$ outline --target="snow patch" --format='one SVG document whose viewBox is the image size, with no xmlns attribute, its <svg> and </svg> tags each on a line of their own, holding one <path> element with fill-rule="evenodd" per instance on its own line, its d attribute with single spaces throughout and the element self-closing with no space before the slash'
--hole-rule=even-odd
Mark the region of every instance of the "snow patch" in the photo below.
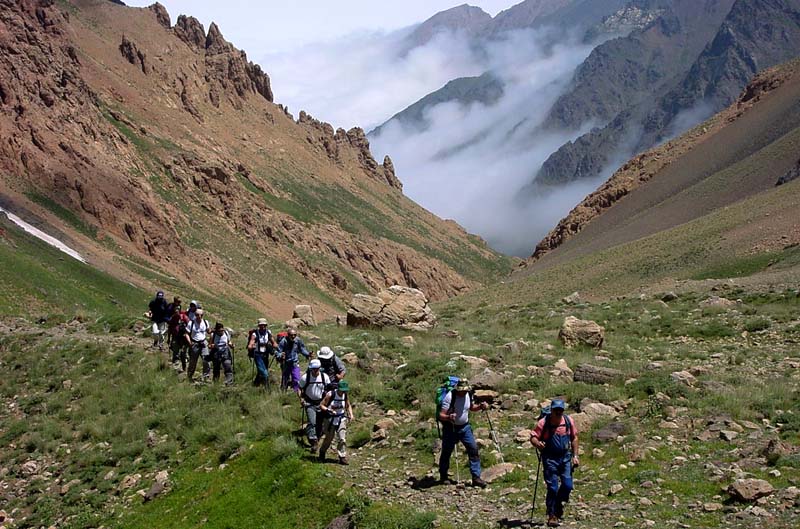
<svg viewBox="0 0 800 529">
<path fill-rule="evenodd" d="M 26 232 L 38 238 L 66 254 L 83 263 L 88 262 L 79 253 L 55 238 L 34 227 L 17 216 L 1 207 L 0 208 L 0 213 L 4 213 L 9 219 L 9 220 L 17 225 Z"/>
</svg>

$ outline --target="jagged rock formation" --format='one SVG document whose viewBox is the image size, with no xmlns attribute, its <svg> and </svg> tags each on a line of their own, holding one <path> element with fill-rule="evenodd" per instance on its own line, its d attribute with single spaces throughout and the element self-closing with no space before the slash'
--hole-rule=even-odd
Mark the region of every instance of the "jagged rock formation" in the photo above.
<svg viewBox="0 0 800 529">
<path fill-rule="evenodd" d="M 69 7 L 59 3 L 25 0 L 3 3 L 0 20 L 7 31 L 0 33 L 0 175 L 4 201 L 32 212 L 70 236 L 94 264 L 128 280 L 151 286 L 148 278 L 138 275 L 129 258 L 143 259 L 154 269 L 212 288 L 223 285 L 247 303 L 286 313 L 294 306 L 292 289 L 302 286 L 322 317 L 336 312 L 330 300 L 349 300 L 354 290 L 379 290 L 395 283 L 423 288 L 436 300 L 465 291 L 501 260 L 452 223 L 444 222 L 412 203 L 399 192 L 401 185 L 388 158 L 380 165 L 372 158 L 363 130 L 337 131 L 305 115 L 296 123 L 284 108 L 274 104 L 268 75 L 225 40 L 215 23 L 206 31 L 196 18 L 180 15 L 171 29 L 169 15 L 160 4 L 143 9 L 121 7 L 103 0 L 82 0 Z M 76 215 L 66 221 L 56 216 L 64 210 Z"/>
</svg>

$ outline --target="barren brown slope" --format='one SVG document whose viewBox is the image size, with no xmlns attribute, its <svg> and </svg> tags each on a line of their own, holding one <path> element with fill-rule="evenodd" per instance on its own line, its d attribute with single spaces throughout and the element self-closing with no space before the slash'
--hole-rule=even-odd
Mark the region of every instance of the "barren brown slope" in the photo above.
<svg viewBox="0 0 800 529">
<path fill-rule="evenodd" d="M 67 236 L 96 266 L 148 287 L 172 277 L 176 285 L 189 285 L 213 296 L 220 292 L 281 316 L 296 302 L 310 301 L 329 314 L 354 293 L 397 283 L 420 287 L 436 300 L 453 295 L 503 272 L 508 263 L 454 223 L 441 220 L 403 196 L 389 159 L 377 164 L 360 129 L 337 130 L 302 113 L 297 121 L 274 102 L 268 76 L 225 40 L 215 24 L 206 31 L 196 19 L 180 16 L 173 27 L 169 15 L 159 4 L 147 9 L 126 8 L 103 0 L 77 0 L 70 2 L 0 0 L 0 197 L 6 205 L 39 218 L 52 230 Z"/>
<path fill-rule="evenodd" d="M 622 167 L 610 180 L 573 210 L 538 246 L 527 267 L 538 270 L 599 250 L 638 239 L 692 220 L 770 188 L 797 164 L 800 156 L 800 70 L 796 61 L 764 72 L 757 76 L 734 105 L 679 138 L 635 158 Z"/>
</svg>

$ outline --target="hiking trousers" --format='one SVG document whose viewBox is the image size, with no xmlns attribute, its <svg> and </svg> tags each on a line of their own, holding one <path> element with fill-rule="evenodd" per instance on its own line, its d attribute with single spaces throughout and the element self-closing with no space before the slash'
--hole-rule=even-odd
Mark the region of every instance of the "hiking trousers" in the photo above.
<svg viewBox="0 0 800 529">
<path fill-rule="evenodd" d="M 180 365 L 182 371 L 185 371 L 187 366 L 187 346 L 181 337 L 173 337 L 170 346 L 172 354 L 171 363 L 176 367 Z"/>
<path fill-rule="evenodd" d="M 266 384 L 269 376 L 267 366 L 268 360 L 268 356 L 262 355 L 256 352 L 253 357 L 256 369 L 256 376 L 253 382 L 255 386 Z"/>
<path fill-rule="evenodd" d="M 546 504 L 547 516 L 553 515 L 560 518 L 563 513 L 563 504 L 569 501 L 570 492 L 573 490 L 572 467 L 571 463 L 572 455 L 569 451 L 566 455 L 560 456 L 550 456 L 543 454 L 542 459 L 543 471 L 544 479 L 547 485 Z"/>
<path fill-rule="evenodd" d="M 295 362 L 288 362 L 284 361 L 281 366 L 282 373 L 281 382 L 281 388 L 286 389 L 290 387 L 295 391 L 299 391 L 299 384 L 301 376 L 299 365 Z"/>
<path fill-rule="evenodd" d="M 339 458 L 346 458 L 346 448 L 347 418 L 343 416 L 338 418 L 338 427 L 334 424 L 336 417 L 329 416 L 324 419 L 322 429 L 322 443 L 320 449 L 320 456 L 323 456 L 330 447 L 335 436 L 337 442 L 336 451 Z"/>
<path fill-rule="evenodd" d="M 447 477 L 449 469 L 451 455 L 458 442 L 461 442 L 464 446 L 468 455 L 470 471 L 473 477 L 481 477 L 481 468 L 478 448 L 477 443 L 469 423 L 459 426 L 445 421 L 442 427 L 442 449 L 439 461 L 439 472 L 441 477 Z"/>
<path fill-rule="evenodd" d="M 230 353 L 226 353 L 222 354 L 215 354 L 213 357 L 213 381 L 215 382 L 219 379 L 221 369 L 224 373 L 225 379 L 225 385 L 229 386 L 233 384 L 232 359 Z"/>
<path fill-rule="evenodd" d="M 163 347 L 165 337 L 167 330 L 167 322 L 153 322 L 152 327 L 152 333 L 154 341 L 154 347 L 156 344 L 159 348 Z"/>
<path fill-rule="evenodd" d="M 199 342 L 193 342 L 190 349 L 189 362 L 187 370 L 187 378 L 189 381 L 193 381 L 193 376 L 197 366 L 198 359 L 202 356 L 202 376 L 204 381 L 206 381 L 210 378 L 211 368 L 208 344 L 204 341 Z"/>
<path fill-rule="evenodd" d="M 305 406 L 308 422 L 306 426 L 306 434 L 309 442 L 313 444 L 317 442 L 319 437 L 320 424 L 317 422 L 321 417 L 321 411 L 319 407 L 319 402 L 315 403 L 307 403 Z"/>
</svg>

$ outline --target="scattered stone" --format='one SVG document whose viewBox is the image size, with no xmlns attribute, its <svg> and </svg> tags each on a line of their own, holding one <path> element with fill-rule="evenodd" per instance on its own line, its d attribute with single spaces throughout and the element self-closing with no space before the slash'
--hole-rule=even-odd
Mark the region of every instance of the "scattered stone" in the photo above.
<svg viewBox="0 0 800 529">
<path fill-rule="evenodd" d="M 562 380 L 565 382 L 572 382 L 574 373 L 572 369 L 568 365 L 566 361 L 563 358 L 554 363 L 553 369 L 549 371 L 550 375 L 555 378 Z"/>
<path fill-rule="evenodd" d="M 351 525 L 350 515 L 341 515 L 334 519 L 325 529 L 350 529 Z"/>
<path fill-rule="evenodd" d="M 158 481 L 154 481 L 150 488 L 145 494 L 142 501 L 146 502 L 150 501 L 156 497 L 160 494 L 165 490 L 165 484 Z"/>
<path fill-rule="evenodd" d="M 373 426 L 373 432 L 376 432 L 380 430 L 390 430 L 398 426 L 396 422 L 391 418 L 385 418 L 377 421 Z"/>
<path fill-rule="evenodd" d="M 314 315 L 312 306 L 303 304 L 304 305 L 298 305 L 294 308 L 293 313 L 292 320 L 300 320 L 300 326 L 307 326 L 312 327 L 316 326 L 316 323 Z"/>
<path fill-rule="evenodd" d="M 611 406 L 602 403 L 592 402 L 585 404 L 581 403 L 581 412 L 587 415 L 591 422 L 593 422 L 598 419 L 608 417 L 615 418 L 619 416 L 619 412 Z"/>
<path fill-rule="evenodd" d="M 74 479 L 61 486 L 60 491 L 60 495 L 64 496 L 65 495 L 67 494 L 72 487 L 81 483 L 82 482 L 78 479 Z"/>
<path fill-rule="evenodd" d="M 70 380 L 66 380 L 62 381 L 62 386 L 64 389 L 69 390 L 72 388 L 72 381 Z"/>
<path fill-rule="evenodd" d="M 129 489 L 137 485 L 141 479 L 141 474 L 134 474 L 125 476 L 120 484 L 119 488 L 124 490 Z"/>
<path fill-rule="evenodd" d="M 720 438 L 725 441 L 727 442 L 731 442 L 737 438 L 739 434 L 735 431 L 729 430 L 724 430 L 720 431 Z"/>
<path fill-rule="evenodd" d="M 600 349 L 603 345 L 605 334 L 605 328 L 592 321 L 578 319 L 572 316 L 567 316 L 564 321 L 558 335 L 560 341 L 567 347 L 573 347 L 581 344 Z"/>
<path fill-rule="evenodd" d="M 529 442 L 532 431 L 528 429 L 525 429 L 518 431 L 515 437 L 515 442 L 520 444 Z"/>
<path fill-rule="evenodd" d="M 703 510 L 707 512 L 715 512 L 720 510 L 724 508 L 723 504 L 718 503 L 710 502 L 708 503 L 703 504 Z"/>
<path fill-rule="evenodd" d="M 526 400 L 523 407 L 524 411 L 539 411 L 540 409 L 540 402 L 536 399 L 530 399 Z"/>
<path fill-rule="evenodd" d="M 489 483 L 493 483 L 493 482 L 514 471 L 519 466 L 512 463 L 503 463 L 492 466 L 481 473 L 482 479 Z"/>
<path fill-rule="evenodd" d="M 401 338 L 401 345 L 404 347 L 409 348 L 413 348 L 416 344 L 414 337 L 409 335 L 410 336 L 405 336 Z"/>
<path fill-rule="evenodd" d="M 157 444 L 158 440 L 157 433 L 153 430 L 148 430 L 146 438 L 146 443 L 149 448 L 153 447 Z"/>
<path fill-rule="evenodd" d="M 751 502 L 763 497 L 767 496 L 773 493 L 775 489 L 770 483 L 761 479 L 745 478 L 735 480 L 726 490 L 734 500 L 742 502 Z"/>
<path fill-rule="evenodd" d="M 474 390 L 475 402 L 486 402 L 491 404 L 499 400 L 500 395 L 497 391 L 489 390 Z"/>
<path fill-rule="evenodd" d="M 475 371 L 487 368 L 489 364 L 487 360 L 478 357 L 465 355 L 459 355 L 458 358 L 468 364 L 471 370 Z"/>
<path fill-rule="evenodd" d="M 347 353 L 341 357 L 342 361 L 352 366 L 358 366 L 359 364 L 359 360 L 358 356 L 354 353 Z"/>
<path fill-rule="evenodd" d="M 592 456 L 597 459 L 601 459 L 602 458 L 606 455 L 605 451 L 599 448 L 594 448 L 592 451 Z"/>
<path fill-rule="evenodd" d="M 594 384 L 601 385 L 607 383 L 611 383 L 623 377 L 624 373 L 619 370 L 605 367 L 601 367 L 588 364 L 579 364 L 574 371 L 573 378 L 574 382 L 583 382 L 589 384 Z"/>
<path fill-rule="evenodd" d="M 716 296 L 712 296 L 702 302 L 698 305 L 703 308 L 728 308 L 736 306 L 738 302 L 727 299 L 727 298 Z"/>
<path fill-rule="evenodd" d="M 566 304 L 572 305 L 580 303 L 581 299 L 579 293 L 576 291 L 569 295 L 563 298 L 562 297 L 562 302 Z"/>
<path fill-rule="evenodd" d="M 380 429 L 373 431 L 371 435 L 371 440 L 374 441 L 380 441 L 384 440 L 388 438 L 388 432 L 384 429 Z"/>
<path fill-rule="evenodd" d="M 506 349 L 512 353 L 519 353 L 524 350 L 528 348 L 530 344 L 522 339 L 520 339 L 505 344 L 501 347 Z"/>
<path fill-rule="evenodd" d="M 481 373 L 470 379 L 471 386 L 475 389 L 497 390 L 506 380 L 505 376 L 493 371 L 486 367 Z"/>
<path fill-rule="evenodd" d="M 610 487 L 608 495 L 612 496 L 615 495 L 619 493 L 624 489 L 623 485 L 619 484 L 614 484 Z"/>
<path fill-rule="evenodd" d="M 696 378 L 690 372 L 686 371 L 679 371 L 671 373 L 670 378 L 674 381 L 681 384 L 691 387 L 696 383 Z"/>
<path fill-rule="evenodd" d="M 625 434 L 627 430 L 626 426 L 621 422 L 615 421 L 594 432 L 591 437 L 596 441 L 601 443 L 614 441 L 620 436 Z"/>
<path fill-rule="evenodd" d="M 31 475 L 35 474 L 38 470 L 39 466 L 37 462 L 33 460 L 26 461 L 21 467 L 23 474 L 27 475 Z"/>
<path fill-rule="evenodd" d="M 665 302 L 669 302 L 674 301 L 678 299 L 678 295 L 674 292 L 673 291 L 669 291 L 662 295 L 661 300 L 661 301 Z"/>
</svg>

